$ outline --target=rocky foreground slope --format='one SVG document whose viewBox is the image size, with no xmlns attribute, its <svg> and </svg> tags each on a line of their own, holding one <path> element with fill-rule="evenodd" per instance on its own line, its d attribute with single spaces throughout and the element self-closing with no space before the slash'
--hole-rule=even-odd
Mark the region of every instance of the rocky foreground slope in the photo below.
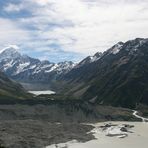
<svg viewBox="0 0 148 148">
<path fill-rule="evenodd" d="M 101 121 L 114 120 L 125 120 L 130 121 L 136 119 L 132 115 L 131 111 L 127 109 L 119 108 L 118 109 L 111 107 L 96 106 L 92 108 L 88 105 L 86 109 L 84 104 L 81 108 L 79 104 L 75 105 L 71 103 L 66 104 L 62 103 L 54 103 L 56 104 L 45 105 L 41 104 L 31 105 L 23 105 L 19 104 L 13 105 L 0 105 L 0 145 L 6 148 L 42 148 L 52 144 L 65 142 L 70 141 L 74 139 L 81 142 L 85 142 L 91 140 L 95 138 L 92 133 L 88 133 L 93 129 L 93 126 L 88 125 L 88 123 L 92 123 Z M 87 125 L 84 125 L 85 122 Z"/>
</svg>

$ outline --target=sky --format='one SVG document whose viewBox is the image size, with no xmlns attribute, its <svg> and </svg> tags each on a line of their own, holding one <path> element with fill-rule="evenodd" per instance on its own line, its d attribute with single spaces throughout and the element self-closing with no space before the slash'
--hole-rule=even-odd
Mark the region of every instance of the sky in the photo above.
<svg viewBox="0 0 148 148">
<path fill-rule="evenodd" d="M 142 38 L 148 38 L 148 0 L 0 0 L 0 49 L 12 44 L 19 46 L 22 52 L 36 58 L 43 60 L 48 60 L 52 62 L 58 62 L 62 61 L 71 60 L 76 62 L 81 60 L 86 56 L 95 54 L 97 52 L 102 52 L 106 50 L 118 42 L 121 41 L 125 42 L 125 41 L 141 37 Z"/>
</svg>

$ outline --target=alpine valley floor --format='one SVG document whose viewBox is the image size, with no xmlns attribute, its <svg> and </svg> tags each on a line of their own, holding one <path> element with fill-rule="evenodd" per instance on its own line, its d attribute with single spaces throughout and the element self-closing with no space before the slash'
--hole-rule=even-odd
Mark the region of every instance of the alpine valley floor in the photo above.
<svg viewBox="0 0 148 148">
<path fill-rule="evenodd" d="M 12 105 L 0 105 L 0 143 L 2 147 L 7 148 L 48 148 L 58 146 L 61 148 L 61 143 L 64 143 L 64 148 L 66 144 L 68 147 L 87 148 L 98 146 L 102 146 L 103 148 L 110 146 L 111 148 L 118 147 L 122 144 L 123 148 L 127 148 L 128 142 L 133 142 L 130 148 L 134 146 L 134 145 L 138 146 L 138 140 L 143 148 L 147 148 L 143 146 L 147 145 L 147 141 L 148 123 L 142 123 L 142 120 L 135 117 L 130 109 L 119 108 L 100 106 L 94 107 L 99 115 L 97 118 L 92 114 L 86 116 L 85 112 L 84 107 L 78 110 L 77 106 L 73 107 L 69 104 L 60 104 L 56 104 L 45 105 L 41 104 L 31 105 L 18 104 Z M 119 131 L 121 124 L 134 125 L 134 127 L 128 130 L 134 133 L 128 133 L 128 136 L 124 138 L 120 138 L 115 136 L 111 137 L 106 136 L 106 131 L 100 131 L 99 127 L 105 124 L 110 122 L 116 125 L 115 131 Z M 115 122 L 120 120 L 124 122 Z M 124 136 L 119 133 L 118 132 L 119 136 Z M 70 144 L 72 140 L 75 143 Z M 109 119 L 114 121 L 108 122 Z M 124 120 L 130 121 L 126 123 Z M 80 120 L 74 120 L 78 118 Z M 140 122 L 134 122 L 138 120 Z M 109 118 L 109 113 L 111 115 Z"/>
<path fill-rule="evenodd" d="M 88 141 L 89 142 L 82 143 L 76 141 L 72 141 L 65 143 L 54 145 L 48 146 L 45 148 L 99 148 L 97 147 L 102 148 L 138 148 L 142 147 L 143 148 L 147 148 L 148 143 L 147 138 L 148 140 L 148 123 L 136 122 L 111 122 L 111 123 L 119 126 L 125 124 L 132 125 L 134 126 L 132 130 L 131 130 L 132 132 L 127 135 L 129 136 L 125 138 L 121 138 L 117 136 L 109 137 L 111 136 L 106 136 L 107 132 L 103 132 L 98 128 L 101 126 L 108 123 L 108 122 L 106 123 L 99 123 L 92 125 L 94 126 L 94 130 L 92 130 L 93 134 L 94 135 L 96 139 Z M 116 131 L 118 134 L 118 130 L 116 127 Z"/>
</svg>

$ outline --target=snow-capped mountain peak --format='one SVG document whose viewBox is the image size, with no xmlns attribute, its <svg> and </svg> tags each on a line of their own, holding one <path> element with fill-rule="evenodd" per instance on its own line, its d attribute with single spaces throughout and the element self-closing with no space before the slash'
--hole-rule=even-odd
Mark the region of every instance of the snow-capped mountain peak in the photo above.
<svg viewBox="0 0 148 148">
<path fill-rule="evenodd" d="M 14 59 L 20 57 L 21 55 L 19 52 L 19 47 L 15 45 L 9 45 L 9 46 L 4 48 L 4 49 L 1 50 L 0 55 L 0 60 L 7 59 Z"/>
<path fill-rule="evenodd" d="M 30 81 L 37 82 L 46 82 L 51 80 L 61 75 L 70 71 L 75 65 L 73 62 L 69 61 L 62 62 L 58 63 L 52 63 L 46 60 L 47 61 L 41 61 L 38 59 L 32 58 L 27 55 L 23 55 L 19 52 L 20 50 L 18 46 L 14 45 L 7 46 L 9 47 L 4 48 L 0 54 L 0 70 L 1 70 L 7 74 L 9 76 L 14 79 L 27 82 L 27 81 L 32 82 Z"/>
<path fill-rule="evenodd" d="M 20 48 L 16 45 L 10 45 L 6 47 L 1 50 L 0 49 L 0 54 L 5 51 L 9 51 L 8 50 L 12 52 L 18 52 Z"/>
<path fill-rule="evenodd" d="M 16 50 L 17 50 L 21 49 L 16 45 L 8 45 L 10 46 L 3 48 L 5 49 L 12 48 Z"/>
<path fill-rule="evenodd" d="M 134 52 L 138 51 L 139 47 L 143 46 L 143 45 L 148 43 L 148 39 L 138 38 L 134 39 L 136 40 L 131 40 L 125 43 L 124 48 L 125 48 L 127 52 L 128 50 L 130 54 L 134 53 Z"/>
<path fill-rule="evenodd" d="M 89 56 L 84 59 L 77 65 L 76 65 L 75 69 L 76 68 L 80 67 L 86 64 L 92 63 L 97 61 L 102 57 L 102 53 L 101 52 L 97 52 L 95 55 L 91 56 Z"/>
<path fill-rule="evenodd" d="M 109 53 L 112 54 L 116 54 L 120 51 L 124 44 L 123 42 L 118 42 L 118 43 L 114 45 L 114 46 L 109 49 Z"/>
</svg>

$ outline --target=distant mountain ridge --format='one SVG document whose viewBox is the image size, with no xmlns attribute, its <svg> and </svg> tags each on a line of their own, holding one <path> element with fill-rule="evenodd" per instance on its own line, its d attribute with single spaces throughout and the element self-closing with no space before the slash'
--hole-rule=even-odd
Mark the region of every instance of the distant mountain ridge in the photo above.
<svg viewBox="0 0 148 148">
<path fill-rule="evenodd" d="M 4 72 L 6 74 L 11 78 L 18 81 L 23 82 L 30 82 L 28 83 L 35 82 L 48 83 L 55 79 L 59 76 L 71 70 L 75 65 L 73 62 L 69 61 L 62 62 L 55 64 L 57 63 L 52 63 L 48 61 L 40 61 L 39 59 L 35 59 L 30 57 L 26 55 L 22 55 L 19 51 L 17 46 L 15 45 L 11 46 L 9 46 L 3 49 L 1 53 L 0 54 L 0 70 Z"/>
</svg>

